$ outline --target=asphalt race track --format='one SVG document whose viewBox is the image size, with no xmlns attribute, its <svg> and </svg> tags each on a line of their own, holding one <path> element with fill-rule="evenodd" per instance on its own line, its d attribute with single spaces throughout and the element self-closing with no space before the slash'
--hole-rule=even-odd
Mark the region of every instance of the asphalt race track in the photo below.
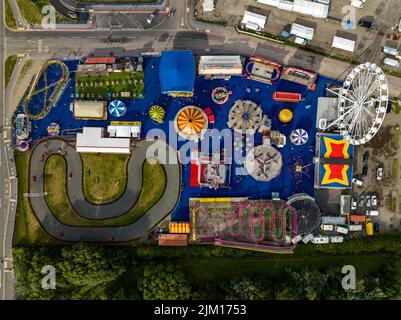
<svg viewBox="0 0 401 320">
<path fill-rule="evenodd" d="M 89 219 L 106 219 L 119 216 L 130 210 L 136 203 L 142 187 L 142 169 L 148 148 L 157 142 L 159 151 L 165 149 L 168 153 L 172 164 L 163 164 L 167 179 L 165 191 L 159 201 L 143 216 L 131 224 L 120 227 L 75 227 L 65 225 L 59 222 L 48 207 L 44 195 L 29 197 L 31 207 L 43 228 L 53 237 L 65 241 L 108 242 L 112 236 L 113 242 L 122 242 L 137 239 L 143 236 L 174 209 L 179 199 L 181 183 L 181 173 L 176 150 L 161 140 L 156 141 L 142 140 L 136 144 L 127 165 L 127 188 L 119 199 L 111 203 L 103 205 L 95 205 L 87 202 L 83 194 L 82 181 L 83 177 L 82 162 L 80 155 L 76 152 L 74 147 L 61 139 L 48 139 L 38 143 L 33 150 L 30 159 L 29 192 L 34 194 L 43 193 L 44 189 L 44 173 L 46 160 L 42 161 L 42 154 L 60 154 L 59 149 L 64 150 L 63 155 L 67 162 L 67 174 L 72 173 L 72 178 L 67 180 L 67 191 L 72 205 L 78 214 Z M 36 182 L 33 181 L 33 176 L 36 176 Z"/>
</svg>

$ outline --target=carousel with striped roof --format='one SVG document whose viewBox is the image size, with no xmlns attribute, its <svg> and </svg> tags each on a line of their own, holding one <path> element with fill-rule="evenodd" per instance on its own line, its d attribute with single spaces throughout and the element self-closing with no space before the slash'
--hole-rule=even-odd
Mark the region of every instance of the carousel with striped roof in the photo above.
<svg viewBox="0 0 401 320">
<path fill-rule="evenodd" d="M 179 136 L 187 140 L 198 141 L 202 138 L 202 131 L 208 128 L 208 119 L 206 113 L 200 108 L 196 106 L 186 106 L 178 111 L 175 118 L 174 123 L 175 129 Z"/>
</svg>

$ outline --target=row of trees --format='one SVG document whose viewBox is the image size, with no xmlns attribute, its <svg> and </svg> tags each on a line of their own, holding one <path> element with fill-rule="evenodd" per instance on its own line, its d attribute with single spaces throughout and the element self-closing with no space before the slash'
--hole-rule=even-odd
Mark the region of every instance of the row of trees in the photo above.
<svg viewBox="0 0 401 320">
<path fill-rule="evenodd" d="M 17 283 L 17 291 L 21 299 L 145 299 L 149 300 L 202 299 L 234 299 L 249 300 L 272 299 L 282 300 L 311 299 L 356 299 L 360 300 L 383 299 L 401 299 L 401 258 L 395 257 L 391 263 L 384 266 L 380 272 L 370 274 L 357 278 L 356 290 L 344 290 L 341 285 L 342 274 L 334 266 L 323 272 L 314 267 L 305 267 L 297 269 L 287 269 L 273 278 L 261 278 L 256 275 L 212 282 L 198 283 L 196 279 L 188 278 L 173 262 L 174 260 L 143 257 L 143 252 L 138 255 L 138 251 L 131 248 L 118 247 L 103 247 L 80 244 L 67 247 L 45 248 L 14 248 L 14 266 Z M 41 271 L 45 265 L 55 266 L 56 274 L 56 289 L 43 289 L 42 284 L 44 275 Z"/>
</svg>

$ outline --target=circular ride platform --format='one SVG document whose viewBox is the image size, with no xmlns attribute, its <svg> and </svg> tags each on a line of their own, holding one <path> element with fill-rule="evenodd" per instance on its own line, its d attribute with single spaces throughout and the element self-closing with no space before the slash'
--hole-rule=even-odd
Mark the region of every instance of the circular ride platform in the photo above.
<svg viewBox="0 0 401 320">
<path fill-rule="evenodd" d="M 238 132 L 245 134 L 246 132 L 251 131 L 256 132 L 259 128 L 262 122 L 263 113 L 262 108 L 252 101 L 248 100 L 237 100 L 231 108 L 228 115 L 228 121 L 227 123 L 228 127 L 233 129 Z"/>
<path fill-rule="evenodd" d="M 316 203 L 314 198 L 306 194 L 297 194 L 288 199 L 287 204 L 291 206 L 296 209 L 297 213 L 297 235 L 305 235 L 313 232 L 319 227 L 321 220 L 321 214 L 320 209 Z"/>
<path fill-rule="evenodd" d="M 207 129 L 208 127 L 208 119 L 206 113 L 200 108 L 196 106 L 187 106 L 179 110 L 176 116 L 174 121 L 174 125 L 175 129 L 179 136 L 187 140 L 199 141 L 202 137 L 202 130 Z"/>
<path fill-rule="evenodd" d="M 259 145 L 252 149 L 247 155 L 245 162 L 245 167 L 249 175 L 251 175 L 255 180 L 260 181 L 266 182 L 272 180 L 280 174 L 282 166 L 282 158 L 281 154 L 278 150 L 273 147 L 269 145 Z"/>
</svg>

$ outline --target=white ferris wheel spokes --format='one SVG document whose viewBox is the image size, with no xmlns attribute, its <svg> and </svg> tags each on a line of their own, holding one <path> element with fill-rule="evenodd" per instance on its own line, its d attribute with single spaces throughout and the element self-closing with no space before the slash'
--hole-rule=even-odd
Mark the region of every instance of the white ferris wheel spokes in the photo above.
<svg viewBox="0 0 401 320">
<path fill-rule="evenodd" d="M 358 66 L 350 72 L 343 84 L 342 88 L 326 89 L 338 97 L 338 118 L 325 129 L 336 125 L 340 128 L 341 132 L 350 143 L 354 145 L 364 144 L 373 138 L 373 136 L 377 133 L 383 122 L 386 114 L 388 101 L 388 84 L 384 72 L 375 64 L 367 62 Z"/>
</svg>

